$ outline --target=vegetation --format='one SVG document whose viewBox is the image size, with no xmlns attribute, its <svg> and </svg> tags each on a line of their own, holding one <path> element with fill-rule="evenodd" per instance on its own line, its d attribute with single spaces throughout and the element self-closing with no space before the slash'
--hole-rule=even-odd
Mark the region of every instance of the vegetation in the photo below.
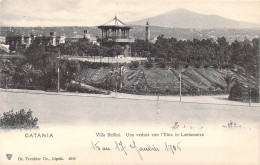
<svg viewBox="0 0 260 165">
<path fill-rule="evenodd" d="M 1 83 L 2 87 L 5 87 L 4 84 L 6 85 L 12 83 L 12 79 L 15 73 L 15 66 L 10 60 L 0 59 L 0 85 Z"/>
<path fill-rule="evenodd" d="M 5 87 L 6 84 L 11 87 L 17 88 L 36 89 L 48 90 L 49 89 L 56 89 L 58 78 L 58 67 L 60 71 L 60 88 L 71 91 L 90 92 L 88 87 L 83 90 L 77 85 L 71 85 L 72 81 L 110 90 L 118 89 L 124 92 L 145 94 L 149 93 L 178 94 L 179 86 L 179 71 L 184 70 L 183 77 L 183 93 L 195 95 L 206 94 L 227 93 L 234 84 L 235 78 L 242 82 L 249 80 L 254 84 L 250 88 L 254 89 L 255 83 L 259 76 L 258 72 L 259 66 L 259 39 L 254 39 L 250 41 L 246 39 L 242 42 L 235 41 L 231 43 L 227 42 L 225 37 L 218 38 L 216 41 L 209 39 L 178 40 L 174 38 L 166 38 L 161 34 L 155 43 L 151 43 L 138 38 L 132 45 L 132 54 L 137 57 L 147 57 L 148 61 L 139 64 L 139 62 L 132 62 L 128 65 L 124 65 L 121 76 L 116 76 L 115 71 L 119 69 L 117 65 L 106 63 L 99 63 L 98 59 L 104 57 L 111 57 L 122 54 L 123 49 L 121 46 L 111 42 L 104 42 L 100 46 L 94 45 L 85 38 L 81 39 L 77 42 L 73 42 L 59 45 L 55 47 L 50 45 L 43 40 L 34 40 L 31 46 L 20 51 L 24 54 L 25 59 L 13 60 L 0 60 L 2 63 L 0 68 L 1 80 L 0 87 Z M 60 59 L 58 55 L 79 56 L 91 56 L 96 59 L 95 63 L 69 60 L 64 58 Z M 128 66 L 133 70 L 128 71 Z"/>
<path fill-rule="evenodd" d="M 26 112 L 24 109 L 22 109 L 19 111 L 14 113 L 13 110 L 12 110 L 8 112 L 4 112 L 2 117 L 0 119 L 0 129 L 34 129 L 38 128 L 37 123 L 38 119 L 33 117 L 32 115 L 32 111 L 30 110 Z"/>
<path fill-rule="evenodd" d="M 259 88 L 256 86 L 252 88 L 241 83 L 237 81 L 236 81 L 234 85 L 232 87 L 230 91 L 229 99 L 232 100 L 237 101 L 250 102 L 248 101 L 255 102 L 259 102 Z"/>
<path fill-rule="evenodd" d="M 259 72 L 259 39 L 256 38 L 251 41 L 246 39 L 242 42 L 235 41 L 231 43 L 228 42 L 225 37 L 218 38 L 216 42 L 212 39 L 204 39 L 200 40 L 196 39 L 190 40 L 178 40 L 175 38 L 165 38 L 164 35 L 159 35 L 155 44 L 150 43 L 143 40 L 138 40 L 132 44 L 132 50 L 133 54 L 137 54 L 138 56 L 145 57 L 153 58 L 157 59 L 161 62 L 174 67 L 179 67 L 176 65 L 180 65 L 186 68 L 190 67 L 199 68 L 203 67 L 206 68 L 210 67 L 215 68 L 232 68 L 236 65 L 245 68 L 246 72 L 251 75 L 257 78 L 259 77 L 258 70 Z M 164 66 L 161 63 L 160 66 Z"/>
<path fill-rule="evenodd" d="M 139 62 L 137 61 L 132 61 L 130 65 L 130 68 L 135 69 L 137 69 L 139 66 Z"/>
<path fill-rule="evenodd" d="M 145 62 L 144 65 L 145 68 L 149 69 L 153 67 L 153 64 L 149 61 L 147 62 Z"/>
</svg>

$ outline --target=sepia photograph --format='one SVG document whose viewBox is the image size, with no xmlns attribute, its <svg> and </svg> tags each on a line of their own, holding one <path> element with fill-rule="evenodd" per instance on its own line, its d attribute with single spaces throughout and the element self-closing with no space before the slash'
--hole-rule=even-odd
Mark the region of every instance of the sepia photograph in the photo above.
<svg viewBox="0 0 260 165">
<path fill-rule="evenodd" d="M 0 165 L 53 165 L 134 165 L 141 164 L 158 165 L 162 164 L 191 165 L 260 165 L 260 101 L 259 97 L 260 67 L 260 0 L 101 0 L 0 0 Z"/>
</svg>

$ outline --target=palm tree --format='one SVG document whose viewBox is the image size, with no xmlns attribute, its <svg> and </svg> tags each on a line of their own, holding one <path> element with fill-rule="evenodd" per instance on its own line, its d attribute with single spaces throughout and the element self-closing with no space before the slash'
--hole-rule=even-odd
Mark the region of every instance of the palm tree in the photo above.
<svg viewBox="0 0 260 165">
<path fill-rule="evenodd" d="M 227 85 L 227 90 L 229 90 L 230 86 L 230 84 L 235 80 L 235 76 L 234 78 L 233 75 L 229 73 L 228 72 L 224 78 L 225 81 Z"/>
</svg>

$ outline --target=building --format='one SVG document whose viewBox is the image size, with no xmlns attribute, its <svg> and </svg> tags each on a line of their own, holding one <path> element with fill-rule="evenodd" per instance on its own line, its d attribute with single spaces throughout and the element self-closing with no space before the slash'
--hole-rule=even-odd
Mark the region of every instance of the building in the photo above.
<svg viewBox="0 0 260 165">
<path fill-rule="evenodd" d="M 84 37 L 86 38 L 93 44 L 99 45 L 97 41 L 97 38 L 96 37 L 92 37 L 89 32 L 89 30 L 84 30 L 83 33 L 83 35 L 76 35 L 72 37 L 66 37 L 65 42 L 76 42 L 80 39 L 84 38 Z"/>
<path fill-rule="evenodd" d="M 108 22 L 100 26 L 97 27 L 102 30 L 102 39 L 101 44 L 102 44 L 107 41 L 111 41 L 114 45 L 119 45 L 123 47 L 124 47 L 124 57 L 132 56 L 131 55 L 131 43 L 135 42 L 134 41 L 134 38 L 130 38 L 129 31 L 132 27 L 128 25 L 127 25 L 121 21 L 115 16 L 115 18 Z"/>
<path fill-rule="evenodd" d="M 89 39 L 90 42 L 94 44 L 99 45 L 99 44 L 97 41 L 96 37 L 92 37 L 89 32 L 88 30 L 84 30 L 84 34 L 82 35 L 78 35 L 71 37 L 66 37 L 65 35 L 61 36 L 57 36 L 56 33 L 57 32 L 50 32 L 50 35 L 48 36 L 41 36 L 27 35 L 25 36 L 24 34 L 12 36 L 9 36 L 5 37 L 5 44 L 10 46 L 10 50 L 14 51 L 18 49 L 16 48 L 23 46 L 27 47 L 31 44 L 33 40 L 38 39 L 45 43 L 45 44 L 50 45 L 56 46 L 60 44 L 63 44 L 67 42 L 76 42 L 80 39 L 85 38 Z"/>
<path fill-rule="evenodd" d="M 65 40 L 66 36 L 58 36 L 57 37 L 56 32 L 50 32 L 50 35 L 48 36 L 39 36 L 35 37 L 35 39 L 39 39 L 43 41 L 44 39 L 44 42 L 48 45 L 56 46 L 60 44 L 64 44 L 65 42 Z"/>
<path fill-rule="evenodd" d="M 24 46 L 27 47 L 30 45 L 31 45 L 32 41 L 36 39 L 44 40 L 45 43 L 47 43 L 47 45 L 51 45 L 56 46 L 60 44 L 65 43 L 65 40 L 66 36 L 56 36 L 56 32 L 50 32 L 50 35 L 48 36 L 37 36 L 37 37 L 33 35 L 25 35 L 22 33 L 21 35 L 9 36 L 5 37 L 6 43 L 4 44 L 9 45 L 10 49 L 10 50 L 14 51 L 18 49 L 18 47 Z"/>
<path fill-rule="evenodd" d="M 149 19 L 146 23 L 145 30 L 145 41 L 155 44 L 153 43 L 156 43 L 157 39 L 158 38 L 151 38 L 150 29 Z"/>
<path fill-rule="evenodd" d="M 149 21 L 146 22 L 145 33 L 145 39 L 146 41 L 150 41 L 150 34 Z"/>
<path fill-rule="evenodd" d="M 5 44 L 6 42 L 6 40 L 4 36 L 0 36 L 0 44 Z"/>
<path fill-rule="evenodd" d="M 1 44 L 0 42 L 0 54 L 9 53 L 9 45 Z"/>
<path fill-rule="evenodd" d="M 13 51 L 18 49 L 18 47 L 22 46 L 26 46 L 28 47 L 31 43 L 33 36 L 29 35 L 26 35 L 26 36 L 22 33 L 21 35 L 7 36 L 5 39 L 5 44 L 8 45 L 9 45 L 9 49 Z"/>
</svg>

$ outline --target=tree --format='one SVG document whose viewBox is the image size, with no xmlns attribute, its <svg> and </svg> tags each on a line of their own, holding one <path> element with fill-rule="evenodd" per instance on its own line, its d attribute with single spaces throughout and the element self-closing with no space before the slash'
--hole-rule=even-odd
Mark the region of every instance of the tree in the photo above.
<svg viewBox="0 0 260 165">
<path fill-rule="evenodd" d="M 1 79 L 0 86 L 7 88 L 9 83 L 13 83 L 13 77 L 15 73 L 15 65 L 9 60 L 4 59 L 0 59 L 0 75 Z"/>
<path fill-rule="evenodd" d="M 44 63 L 44 59 L 46 51 L 45 50 L 45 45 L 38 42 L 40 41 L 36 40 L 25 50 L 24 54 L 27 62 L 35 66 L 36 67 L 43 67 Z"/>
<path fill-rule="evenodd" d="M 224 78 L 225 81 L 227 85 L 227 89 L 226 87 L 227 91 L 230 87 L 230 84 L 236 79 L 230 74 L 227 74 Z"/>
<path fill-rule="evenodd" d="M 240 84 L 237 80 L 234 85 L 232 87 L 230 91 L 229 98 L 230 100 L 239 101 L 243 101 L 244 99 L 244 97 L 249 97 L 247 96 L 248 92 L 247 94 L 246 89 L 241 82 Z"/>
<path fill-rule="evenodd" d="M 61 72 L 60 77 L 61 77 L 60 79 L 60 83 L 61 87 L 66 88 L 67 84 L 68 84 L 73 80 L 74 80 L 76 75 L 80 70 L 80 66 L 79 61 L 70 61 L 67 59 L 63 60 L 61 60 L 60 63 L 60 68 Z"/>
<path fill-rule="evenodd" d="M 43 85 L 44 83 L 42 77 L 43 79 L 43 72 L 40 70 L 35 68 L 32 64 L 27 63 L 23 65 L 22 65 L 18 72 L 17 70 L 15 79 L 15 83 L 18 87 L 22 87 L 26 89 L 43 89 Z"/>
</svg>

